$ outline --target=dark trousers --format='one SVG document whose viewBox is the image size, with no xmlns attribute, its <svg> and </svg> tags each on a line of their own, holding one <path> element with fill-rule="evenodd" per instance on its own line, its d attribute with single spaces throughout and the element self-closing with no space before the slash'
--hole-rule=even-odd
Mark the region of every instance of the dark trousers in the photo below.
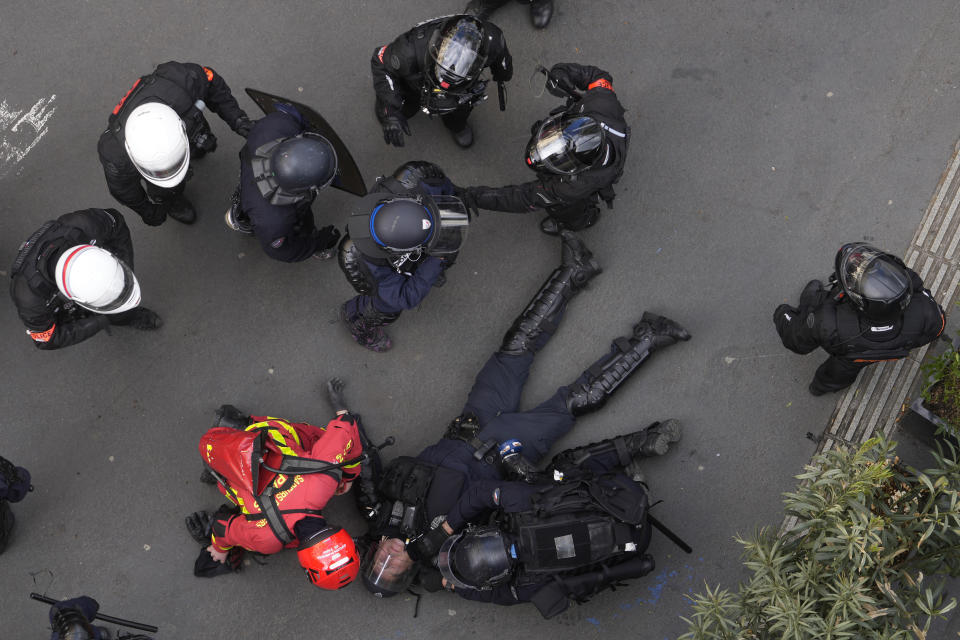
<svg viewBox="0 0 960 640">
<path fill-rule="evenodd" d="M 532 463 L 537 464 L 557 441 L 569 432 L 576 422 L 566 406 L 567 389 L 563 386 L 548 399 L 532 409 L 525 411 L 518 411 L 521 394 L 534 358 L 533 354 L 528 352 L 521 355 L 509 355 L 498 352 L 490 357 L 477 376 L 464 408 L 464 413 L 474 413 L 482 427 L 477 437 L 482 441 L 493 439 L 498 442 L 513 439 L 523 442 L 523 455 Z"/>
<path fill-rule="evenodd" d="M 446 128 L 453 132 L 458 132 L 463 130 L 467 125 L 467 121 L 471 112 L 473 107 L 470 105 L 464 105 L 451 112 L 440 116 L 441 120 Z M 403 101 L 403 105 L 401 111 L 405 118 L 411 118 L 420 112 L 420 101 L 421 97 L 418 93 L 411 91 L 405 87 L 401 87 L 401 94 Z M 379 106 L 377 111 L 380 112 Z"/>
<path fill-rule="evenodd" d="M 844 389 L 854 383 L 861 369 L 867 366 L 872 362 L 855 362 L 851 360 L 835 356 L 831 356 L 820 365 L 815 373 L 814 379 L 811 385 L 816 389 L 823 392 L 832 392 Z"/>
<path fill-rule="evenodd" d="M 360 294 L 345 302 L 344 309 L 347 321 L 354 322 L 362 317 L 369 326 L 385 326 L 393 323 L 399 318 L 403 309 L 395 307 L 376 295 L 372 296 Z"/>
<path fill-rule="evenodd" d="M 596 203 L 589 200 L 582 200 L 573 203 L 554 206 L 546 209 L 548 215 L 569 230 L 576 231 L 586 228 L 595 222 L 596 218 L 600 212 L 599 207 Z"/>
</svg>

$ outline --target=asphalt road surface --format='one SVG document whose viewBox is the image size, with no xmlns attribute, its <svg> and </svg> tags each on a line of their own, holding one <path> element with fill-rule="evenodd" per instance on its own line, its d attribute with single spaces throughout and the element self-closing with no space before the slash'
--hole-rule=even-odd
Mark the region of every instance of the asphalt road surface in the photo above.
<svg viewBox="0 0 960 640">
<path fill-rule="evenodd" d="M 221 219 L 236 180 L 240 141 L 213 115 L 220 149 L 197 164 L 187 191 L 201 214 L 192 228 L 171 221 L 152 229 L 128 211 L 144 302 L 167 321 L 156 335 L 118 328 L 60 352 L 35 351 L 9 302 L 0 308 L 4 368 L 0 372 L 0 453 L 33 471 L 36 490 L 17 506 L 16 539 L 0 560 L 0 637 L 44 637 L 46 610 L 26 598 L 31 590 L 59 597 L 90 594 L 107 613 L 160 625 L 159 638 L 584 638 L 674 638 L 685 628 L 686 594 L 709 582 L 733 586 L 742 575 L 734 535 L 781 522 L 780 499 L 815 448 L 803 434 L 822 430 L 836 398 L 809 396 L 805 388 L 821 357 L 792 355 L 781 347 L 770 320 L 775 305 L 794 300 L 807 279 L 826 276 L 841 242 L 864 239 L 896 252 L 906 247 L 958 136 L 958 11 L 953 0 L 854 0 L 843 2 L 557 0 L 557 15 L 545 31 L 532 30 L 524 7 L 512 4 L 497 12 L 516 66 L 507 112 L 498 112 L 495 96 L 474 111 L 475 148 L 460 150 L 439 122 L 418 116 L 405 149 L 387 148 L 372 113 L 371 52 L 417 22 L 462 8 L 442 0 L 136 3 L 53 1 L 8 4 L 0 15 L 0 267 L 6 276 L 19 243 L 44 221 L 78 208 L 115 206 L 105 186 L 95 147 L 110 111 L 135 78 L 170 58 L 210 65 L 223 75 L 251 116 L 256 109 L 241 89 L 251 87 L 295 98 L 318 108 L 350 147 L 368 182 L 410 159 L 434 160 L 458 183 L 497 185 L 531 178 L 521 158 L 531 125 L 559 102 L 528 82 L 536 65 L 572 60 L 608 69 L 633 129 L 631 151 L 614 209 L 582 235 L 606 270 L 573 303 L 552 343 L 539 355 L 523 401 L 530 407 L 573 378 L 648 309 L 680 320 L 695 338 L 652 357 L 601 412 L 581 419 L 564 447 L 635 430 L 658 418 L 678 417 L 687 430 L 676 450 L 645 465 L 658 515 L 696 550 L 687 556 L 659 534 L 651 545 L 658 568 L 649 576 L 545 622 L 530 604 L 507 609 L 472 603 L 447 593 L 425 595 L 415 618 L 413 595 L 378 602 L 358 585 L 330 594 L 308 585 L 292 552 L 250 565 L 239 575 L 203 580 L 191 575 L 197 548 L 182 525 L 185 514 L 220 503 L 214 488 L 199 484 L 197 441 L 218 404 L 324 424 L 331 414 L 319 391 L 334 374 L 347 380 L 347 397 L 378 440 L 391 433 L 399 442 L 387 455 L 413 454 L 437 439 L 460 409 L 475 373 L 559 258 L 559 242 L 538 232 L 539 215 L 481 214 L 445 286 L 390 328 L 395 346 L 389 354 L 367 353 L 336 320 L 336 309 L 353 293 L 334 262 L 284 264 L 267 259 L 253 241 L 227 230 Z M 318 224 L 341 223 L 352 197 L 327 189 L 314 204 Z M 327 517 L 361 531 L 350 497 L 333 500 Z"/>
</svg>

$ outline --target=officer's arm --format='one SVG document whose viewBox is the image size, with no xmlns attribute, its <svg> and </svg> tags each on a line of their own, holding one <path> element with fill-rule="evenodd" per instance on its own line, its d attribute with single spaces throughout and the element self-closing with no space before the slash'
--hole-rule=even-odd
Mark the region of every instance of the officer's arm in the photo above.
<svg viewBox="0 0 960 640">
<path fill-rule="evenodd" d="M 240 107 L 225 80 L 210 67 L 203 66 L 193 63 L 187 63 L 183 65 L 194 75 L 201 92 L 199 96 L 210 109 L 216 113 L 236 132 L 238 121 L 242 118 L 247 118 L 247 114 Z"/>
<path fill-rule="evenodd" d="M 588 198 L 596 189 L 590 180 L 563 181 L 557 176 L 547 175 L 538 180 L 525 183 L 494 188 L 482 186 L 470 188 L 469 193 L 474 197 L 476 204 L 479 208 L 497 211 L 525 213 Z"/>
<path fill-rule="evenodd" d="M 505 82 L 511 80 L 513 75 L 513 68 L 512 57 L 508 48 L 503 32 L 496 26 L 491 23 L 487 22 L 484 26 L 487 36 L 490 40 L 490 61 L 489 66 L 494 80 L 500 82 Z"/>
<path fill-rule="evenodd" d="M 597 67 L 572 63 L 557 63 L 550 68 L 551 75 L 566 79 L 575 88 L 581 91 L 591 91 L 597 89 L 605 91 L 613 91 L 611 74 Z"/>
<path fill-rule="evenodd" d="M 773 319 L 775 326 L 784 346 L 788 349 L 801 355 L 812 352 L 820 345 L 819 337 L 815 327 L 817 323 L 814 311 L 806 310 L 802 312 L 796 308 L 783 304 L 775 310 Z"/>
<path fill-rule="evenodd" d="M 402 80 L 403 75 L 413 72 L 416 63 L 409 58 L 415 58 L 406 42 L 405 33 L 390 44 L 379 47 L 374 50 L 371 60 L 371 68 L 373 79 L 373 84 L 378 101 L 377 117 L 382 122 L 384 118 L 400 114 L 403 102 L 398 85 Z"/>
<path fill-rule="evenodd" d="M 428 294 L 444 269 L 446 261 L 440 257 L 427 257 L 411 276 L 402 275 L 386 267 L 377 267 L 373 270 L 377 283 L 377 296 L 381 298 L 394 309 L 412 309 L 419 305 Z"/>
<path fill-rule="evenodd" d="M 33 340 L 34 346 L 41 350 L 54 350 L 82 342 L 96 334 L 109 325 L 108 316 L 93 314 L 86 317 L 58 321 L 54 319 L 48 322 L 25 322 L 27 329 L 27 335 Z"/>
<path fill-rule="evenodd" d="M 271 533 L 269 527 L 257 527 L 258 521 L 248 521 L 243 515 L 235 515 L 228 518 L 215 520 L 212 527 L 211 543 L 215 550 L 224 552 L 235 546 L 239 546 L 254 552 L 267 555 L 279 552 L 283 549 L 283 543 Z"/>
<path fill-rule="evenodd" d="M 129 229 L 122 214 L 115 209 L 86 209 L 63 215 L 57 220 L 63 224 L 81 229 L 86 235 L 98 245 L 108 250 L 132 269 L 134 265 L 133 261 L 134 255 Z"/>
<path fill-rule="evenodd" d="M 500 504 L 500 484 L 510 484 L 497 481 L 478 481 L 471 484 L 468 490 L 461 495 L 457 502 L 447 514 L 446 521 L 454 532 L 459 530 L 466 524 L 474 521 L 481 516 L 497 509 Z"/>
</svg>

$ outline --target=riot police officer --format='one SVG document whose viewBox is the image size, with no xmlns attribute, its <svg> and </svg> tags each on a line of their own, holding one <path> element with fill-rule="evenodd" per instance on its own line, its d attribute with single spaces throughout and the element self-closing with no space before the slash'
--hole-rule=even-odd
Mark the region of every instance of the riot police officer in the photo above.
<svg viewBox="0 0 960 640">
<path fill-rule="evenodd" d="M 392 43 L 376 48 L 371 60 L 374 87 L 376 94 L 376 115 L 383 129 L 385 142 L 399 147 L 404 145 L 404 135 L 411 134 L 406 120 L 422 110 L 430 115 L 438 115 L 459 146 L 466 148 L 473 144 L 473 130 L 467 120 L 474 104 L 486 98 L 486 83 L 479 78 L 482 71 L 489 66 L 494 81 L 507 82 L 513 77 L 512 59 L 502 32 L 495 24 L 464 15 L 454 15 L 423 22 L 398 37 Z"/>
<path fill-rule="evenodd" d="M 548 25 L 552 17 L 554 8 L 552 0 L 516 0 L 522 4 L 528 4 L 531 22 L 536 29 L 543 29 Z M 465 9 L 465 13 L 477 15 L 480 19 L 487 20 L 494 11 L 506 4 L 510 0 L 470 0 Z"/>
<path fill-rule="evenodd" d="M 11 296 L 28 335 L 39 350 L 51 350 L 73 345 L 89 338 L 109 326 L 127 326 L 141 330 L 155 330 L 163 325 L 157 313 L 141 305 L 140 286 L 133 272 L 133 249 L 128 228 L 122 215 L 114 209 L 87 209 L 66 214 L 44 224 L 22 244 L 11 270 Z"/>
<path fill-rule="evenodd" d="M 818 369 L 808 389 L 815 396 L 845 389 L 855 381 L 860 370 L 871 363 L 907 357 L 910 350 L 930 343 L 942 333 L 945 321 L 943 310 L 924 287 L 920 276 L 906 266 L 901 259 L 865 243 L 845 243 L 835 256 L 835 270 L 830 279 L 830 288 L 825 290 L 820 280 L 812 280 L 803 288 L 798 307 L 782 304 L 775 309 L 773 321 L 785 347 L 799 354 L 806 354 L 821 346 L 830 356 Z"/>
<path fill-rule="evenodd" d="M 313 256 L 325 259 L 333 256 L 325 253 L 334 248 L 341 233 L 331 225 L 317 230 L 311 206 L 318 192 L 329 185 L 335 178 L 337 169 L 337 156 L 333 147 L 325 137 L 308 129 L 302 114 L 291 104 L 279 103 L 276 110 L 257 121 L 248 136 L 240 155 L 241 164 L 238 207 L 227 210 L 226 225 L 242 233 L 256 236 L 267 256 L 285 262 L 298 262 Z"/>
<path fill-rule="evenodd" d="M 439 167 L 426 161 L 411 161 L 399 167 L 392 176 L 380 179 L 369 195 L 358 201 L 347 223 L 348 234 L 340 244 L 339 259 L 341 268 L 358 295 L 342 305 L 341 316 L 357 343 L 375 352 L 382 352 L 391 348 L 392 342 L 383 327 L 396 321 L 403 310 L 417 307 L 433 287 L 445 283 L 445 271 L 455 260 L 466 234 L 469 219 L 462 202 L 453 196 L 454 186 Z"/>
<path fill-rule="evenodd" d="M 447 537 L 468 519 L 461 516 L 493 482 L 534 477 L 535 466 L 556 441 L 571 431 L 577 417 L 598 410 L 652 352 L 691 337 L 679 324 L 659 316 L 645 313 L 630 335 L 614 340 L 612 348 L 570 384 L 559 388 L 550 398 L 528 411 L 519 411 L 520 396 L 536 353 L 544 347 L 559 324 L 567 304 L 601 269 L 585 246 L 572 232 L 562 232 L 562 261 L 507 331 L 501 345 L 477 375 L 462 414 L 452 422 L 443 438 L 414 458 L 402 457 L 388 465 L 377 487 L 382 503 L 371 529 L 379 539 L 369 550 L 360 571 L 368 588 L 383 598 L 404 591 L 417 572 L 431 565 Z M 678 429 L 647 429 L 609 444 L 627 465 L 637 456 L 661 453 L 680 436 Z"/>
<path fill-rule="evenodd" d="M 31 476 L 27 469 L 16 466 L 4 457 L 0 456 L 0 555 L 4 552 L 9 543 L 15 522 L 15 518 L 9 504 L 21 501 L 29 491 L 32 491 Z"/>
<path fill-rule="evenodd" d="M 622 174 L 628 148 L 630 130 L 624 119 L 624 109 L 614 93 L 611 74 L 596 67 L 570 63 L 558 63 L 547 72 L 547 89 L 554 95 L 567 98 L 567 104 L 533 125 L 525 159 L 527 166 L 536 172 L 536 179 L 525 183 L 494 188 L 483 186 L 471 187 L 458 192 L 470 205 L 485 209 L 521 213 L 546 209 L 547 215 L 540 224 L 543 233 L 555 235 L 563 228 L 576 231 L 592 226 L 599 216 L 598 203 L 602 200 L 611 209 L 615 195 L 613 187 Z"/>
<path fill-rule="evenodd" d="M 208 107 L 218 114 L 236 133 L 245 137 L 253 124 L 235 99 L 224 79 L 211 68 L 192 63 L 171 61 L 159 65 L 152 73 L 137 79 L 113 110 L 108 120 L 108 126 L 99 139 L 98 151 L 110 193 L 121 203 L 136 211 L 147 225 L 158 226 L 169 216 L 188 225 L 195 221 L 196 213 L 192 204 L 183 194 L 185 183 L 193 173 L 189 163 L 215 150 L 218 143 L 202 111 Z"/>
</svg>

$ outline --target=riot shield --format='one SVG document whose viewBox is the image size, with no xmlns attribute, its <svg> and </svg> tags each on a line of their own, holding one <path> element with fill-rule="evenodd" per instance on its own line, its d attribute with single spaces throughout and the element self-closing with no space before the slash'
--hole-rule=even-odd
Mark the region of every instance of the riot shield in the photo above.
<svg viewBox="0 0 960 640">
<path fill-rule="evenodd" d="M 358 196 L 363 196 L 368 193 L 361 173 L 358 167 L 346 146 L 334 130 L 318 112 L 308 106 L 293 100 L 273 95 L 251 88 L 245 88 L 246 94 L 267 114 L 276 111 L 276 103 L 283 103 L 289 104 L 296 108 L 303 118 L 308 129 L 325 137 L 333 147 L 337 156 L 338 164 L 336 175 L 332 181 L 331 186 Z"/>
</svg>

